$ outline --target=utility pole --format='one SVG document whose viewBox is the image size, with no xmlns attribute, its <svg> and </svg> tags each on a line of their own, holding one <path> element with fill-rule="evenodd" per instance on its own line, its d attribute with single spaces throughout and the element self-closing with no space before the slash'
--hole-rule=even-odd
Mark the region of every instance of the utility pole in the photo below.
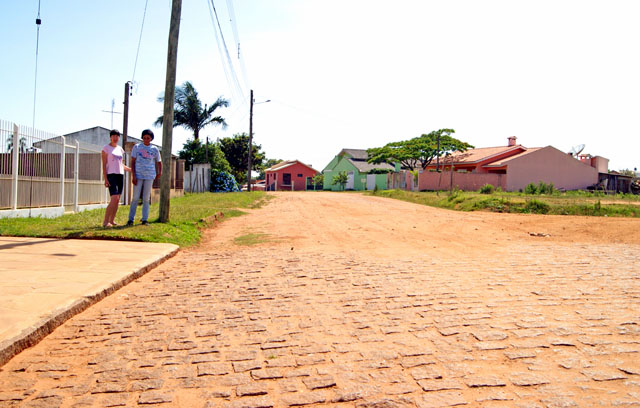
<svg viewBox="0 0 640 408">
<path fill-rule="evenodd" d="M 250 120 L 249 135 L 248 158 L 248 176 L 247 191 L 250 192 L 251 190 L 251 179 L 252 157 L 252 128 L 253 108 L 254 100 L 253 93 L 253 89 L 250 92 Z"/>
<path fill-rule="evenodd" d="M 172 135 L 174 116 L 175 90 L 178 42 L 182 0 L 172 0 L 172 9 L 168 42 L 168 47 L 165 90 L 163 124 L 162 153 L 162 160 L 163 170 L 161 178 L 160 204 L 159 207 L 159 221 L 165 223 L 169 221 L 170 197 L 170 187 L 172 170 L 171 161 Z"/>
<path fill-rule="evenodd" d="M 437 153 L 436 151 L 437 157 L 436 168 L 436 172 L 440 172 L 439 168 L 439 164 L 440 146 L 440 134 L 438 131 L 437 138 Z"/>
<path fill-rule="evenodd" d="M 208 148 L 209 141 L 207 136 L 206 138 L 205 151 L 205 155 L 206 163 L 209 163 Z"/>
<path fill-rule="evenodd" d="M 126 156 L 126 146 L 128 130 L 128 118 L 129 106 L 130 86 L 130 82 L 126 82 L 125 85 L 124 103 L 123 116 L 123 121 L 122 144 L 122 148 L 125 152 Z M 128 195 L 129 187 L 128 178 L 125 171 L 124 195 L 123 199 L 125 204 L 128 203 Z M 125 155 L 125 164 L 129 166 L 129 163 Z"/>
</svg>

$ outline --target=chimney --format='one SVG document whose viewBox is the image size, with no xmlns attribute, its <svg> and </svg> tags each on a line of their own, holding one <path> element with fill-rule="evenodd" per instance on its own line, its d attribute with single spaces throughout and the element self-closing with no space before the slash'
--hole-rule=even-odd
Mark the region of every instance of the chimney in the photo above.
<svg viewBox="0 0 640 408">
<path fill-rule="evenodd" d="M 512 136 L 508 137 L 508 147 L 515 146 L 516 144 L 516 136 Z"/>
</svg>

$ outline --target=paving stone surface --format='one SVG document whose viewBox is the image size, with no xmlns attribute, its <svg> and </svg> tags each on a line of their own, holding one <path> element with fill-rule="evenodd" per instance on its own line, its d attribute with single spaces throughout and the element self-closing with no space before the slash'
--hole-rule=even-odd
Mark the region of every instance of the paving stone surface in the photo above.
<svg viewBox="0 0 640 408">
<path fill-rule="evenodd" d="M 300 233 L 319 243 L 294 249 L 285 237 L 253 247 L 240 247 L 211 238 L 200 247 L 182 252 L 159 267 L 63 324 L 39 344 L 25 351 L 0 368 L 0 407 L 29 406 L 64 407 L 86 406 L 231 407 L 243 408 L 311 406 L 362 407 L 438 407 L 471 406 L 563 407 L 640 406 L 640 250 L 632 244 L 559 243 L 530 238 L 468 251 L 439 252 L 420 240 L 421 250 L 374 257 L 375 250 L 352 250 L 322 245 L 327 239 L 302 222 Z M 276 231 L 281 204 L 296 209 L 296 199 L 279 199 L 246 217 L 253 221 L 270 214 L 271 232 Z M 241 217 L 219 227 L 223 233 L 242 235 Z M 367 210 L 375 221 L 387 216 L 373 201 Z M 339 196 L 326 198 L 328 204 L 348 206 Z M 347 214 L 332 216 L 350 227 Z M 408 240 L 397 244 L 394 250 L 415 244 Z M 399 210 L 414 207 L 397 203 Z"/>
</svg>

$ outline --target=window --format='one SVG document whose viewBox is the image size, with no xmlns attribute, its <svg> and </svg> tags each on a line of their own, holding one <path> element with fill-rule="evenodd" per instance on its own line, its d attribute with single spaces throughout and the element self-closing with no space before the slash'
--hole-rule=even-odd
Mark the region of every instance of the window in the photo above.
<svg viewBox="0 0 640 408">
<path fill-rule="evenodd" d="M 303 176 L 303 174 L 297 174 L 298 179 L 299 178 L 302 178 Z"/>
<path fill-rule="evenodd" d="M 291 174 L 289 173 L 283 173 L 283 179 L 282 181 L 283 185 L 290 185 L 291 183 Z"/>
</svg>

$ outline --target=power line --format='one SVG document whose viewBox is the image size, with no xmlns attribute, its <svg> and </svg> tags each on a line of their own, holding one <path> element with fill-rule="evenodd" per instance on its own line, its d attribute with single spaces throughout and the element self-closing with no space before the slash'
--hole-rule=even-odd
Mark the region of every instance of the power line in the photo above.
<svg viewBox="0 0 640 408">
<path fill-rule="evenodd" d="M 233 0 L 227 0 L 227 6 L 235 42 L 237 46 L 238 55 L 237 54 L 240 65 L 241 70 L 244 84 L 246 88 L 250 88 L 245 64 L 244 63 L 244 58 L 241 58 L 240 49 L 240 41 L 236 22 L 235 13 L 233 5 Z"/>
<path fill-rule="evenodd" d="M 226 44 L 216 8 L 213 0 L 210 0 L 209 4 L 210 6 L 210 12 L 218 46 L 222 59 L 223 66 L 228 83 L 231 89 L 232 93 L 236 92 L 235 98 L 240 100 L 243 105 L 247 104 L 245 92 L 244 92 L 237 75 Z"/>
<path fill-rule="evenodd" d="M 35 121 L 36 107 L 37 85 L 38 62 L 39 44 L 39 34 L 41 22 L 40 13 L 40 9 L 41 5 L 39 0 L 38 3 L 38 14 L 36 19 L 37 31 L 36 49 L 35 58 L 35 66 L 34 89 L 33 113 L 32 120 L 32 128 L 35 129 Z"/>
<path fill-rule="evenodd" d="M 141 42 L 143 31 L 146 15 L 147 10 L 148 0 L 146 0 L 142 22 L 139 39 L 134 66 L 132 78 L 131 83 L 133 84 L 134 82 L 135 74 L 140 50 Z"/>
</svg>

